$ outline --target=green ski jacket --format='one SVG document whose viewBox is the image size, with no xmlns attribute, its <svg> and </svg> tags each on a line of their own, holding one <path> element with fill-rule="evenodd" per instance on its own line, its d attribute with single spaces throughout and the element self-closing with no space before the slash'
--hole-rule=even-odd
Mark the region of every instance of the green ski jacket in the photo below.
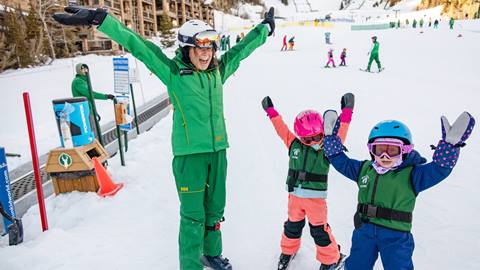
<svg viewBox="0 0 480 270">
<path fill-rule="evenodd" d="M 371 51 L 371 55 L 378 55 L 379 51 L 379 44 L 376 40 L 373 45 L 373 47 Z"/>
<path fill-rule="evenodd" d="M 173 115 L 172 148 L 175 156 L 217 151 L 228 148 L 228 143 L 223 110 L 223 84 L 239 67 L 240 61 L 244 59 L 265 42 L 269 32 L 268 27 L 262 24 L 257 25 L 244 39 L 222 55 L 217 67 L 204 71 L 196 70 L 194 65 L 183 63 L 180 49 L 173 59 L 168 58 L 159 47 L 132 31 L 111 15 L 108 15 L 98 29 L 131 52 L 133 56 L 140 60 L 166 85 L 169 96 L 174 109 Z"/>
<path fill-rule="evenodd" d="M 89 89 L 86 75 L 76 74 L 76 75 L 71 85 L 72 95 L 74 97 L 86 97 L 87 99 L 89 104 L 90 112 L 93 113 L 92 106 L 92 102 L 94 101 L 90 99 Z M 106 95 L 98 92 L 93 91 L 94 100 L 95 99 L 106 100 L 108 99 Z"/>
</svg>

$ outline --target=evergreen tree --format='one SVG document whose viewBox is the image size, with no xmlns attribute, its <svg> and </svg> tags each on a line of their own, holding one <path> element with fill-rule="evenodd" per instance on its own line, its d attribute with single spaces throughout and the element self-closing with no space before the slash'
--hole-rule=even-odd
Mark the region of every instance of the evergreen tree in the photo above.
<svg viewBox="0 0 480 270">
<path fill-rule="evenodd" d="M 173 26 L 172 23 L 167 14 L 163 13 L 165 14 L 162 14 L 159 27 L 158 26 L 160 33 L 161 41 L 160 41 L 164 48 L 172 47 L 175 43 L 175 35 L 173 31 L 172 30 Z"/>
<path fill-rule="evenodd" d="M 30 7 L 28 14 L 25 19 L 26 31 L 26 36 L 27 42 L 32 60 L 37 64 L 43 62 L 39 59 L 41 59 L 42 50 L 43 46 L 43 42 L 42 27 L 40 21 L 37 16 L 35 9 L 35 5 L 33 1 L 29 1 Z"/>
</svg>

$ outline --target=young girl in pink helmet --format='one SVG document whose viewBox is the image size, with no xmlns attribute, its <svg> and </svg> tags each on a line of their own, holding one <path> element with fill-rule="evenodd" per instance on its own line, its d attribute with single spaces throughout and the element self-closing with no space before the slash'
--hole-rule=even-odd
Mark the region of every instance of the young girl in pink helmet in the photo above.
<svg viewBox="0 0 480 270">
<path fill-rule="evenodd" d="M 288 219 L 284 224 L 284 230 L 281 241 L 282 254 L 279 259 L 278 270 L 286 269 L 300 247 L 300 240 L 306 216 L 309 222 L 310 232 L 316 245 L 316 258 L 321 263 L 320 270 L 327 270 L 338 269 L 343 263 L 344 255 L 340 251 L 327 220 L 327 207 L 326 202 L 328 173 L 330 164 L 323 151 L 323 142 L 324 130 L 322 116 L 314 110 L 304 110 L 296 118 L 294 124 L 295 134 L 291 132 L 274 107 L 271 99 L 267 96 L 262 100 L 262 105 L 270 119 L 277 133 L 289 150 L 289 167 L 287 179 L 287 188 L 289 193 L 288 206 Z M 341 122 L 339 132 L 342 142 L 345 140 L 351 118 L 354 105 L 354 95 L 348 92 L 341 98 Z"/>
<path fill-rule="evenodd" d="M 333 67 L 336 67 L 335 62 L 333 56 L 333 49 L 329 49 L 327 56 L 328 54 L 328 61 L 325 66 L 325 68 L 329 68 L 330 67 L 330 63 L 332 63 Z"/>
</svg>

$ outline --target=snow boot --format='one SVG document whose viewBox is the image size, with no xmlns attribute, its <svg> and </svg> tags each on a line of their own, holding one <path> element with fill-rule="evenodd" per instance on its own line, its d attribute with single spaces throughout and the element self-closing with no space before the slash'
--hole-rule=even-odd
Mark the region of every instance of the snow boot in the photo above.
<svg viewBox="0 0 480 270">
<path fill-rule="evenodd" d="M 278 264 L 278 270 L 287 270 L 289 267 L 290 262 L 292 261 L 295 256 L 295 254 L 291 255 L 283 254 L 283 252 L 280 256 Z"/>
<path fill-rule="evenodd" d="M 335 270 L 342 269 L 344 264 L 344 262 L 346 255 L 340 253 L 340 257 L 337 263 L 332 264 L 328 265 L 322 264 L 321 265 L 319 269 L 320 270 Z"/>
<path fill-rule="evenodd" d="M 204 266 L 211 269 L 216 270 L 232 270 L 232 266 L 227 258 L 223 258 L 220 254 L 220 256 L 211 256 L 205 255 L 201 257 L 201 260 Z"/>
</svg>

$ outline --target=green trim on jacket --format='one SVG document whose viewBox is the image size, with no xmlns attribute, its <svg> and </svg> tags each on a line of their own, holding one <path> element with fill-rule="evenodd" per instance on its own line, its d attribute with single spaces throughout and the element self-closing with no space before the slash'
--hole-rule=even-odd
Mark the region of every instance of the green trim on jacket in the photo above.
<svg viewBox="0 0 480 270">
<path fill-rule="evenodd" d="M 172 149 L 174 156 L 217 151 L 228 148 L 228 141 L 225 124 L 223 108 L 223 83 L 237 70 L 241 61 L 250 55 L 253 51 L 264 43 L 268 35 L 268 28 L 261 23 L 246 35 L 244 39 L 233 47 L 222 56 L 216 68 L 203 71 L 197 70 L 190 64 L 184 63 L 180 52 L 172 59 L 168 58 L 159 47 L 128 28 L 112 16 L 108 15 L 98 29 L 131 52 L 133 56 L 140 60 L 166 85 L 173 107 Z M 182 70 L 189 70 L 189 72 L 182 72 Z"/>
</svg>

